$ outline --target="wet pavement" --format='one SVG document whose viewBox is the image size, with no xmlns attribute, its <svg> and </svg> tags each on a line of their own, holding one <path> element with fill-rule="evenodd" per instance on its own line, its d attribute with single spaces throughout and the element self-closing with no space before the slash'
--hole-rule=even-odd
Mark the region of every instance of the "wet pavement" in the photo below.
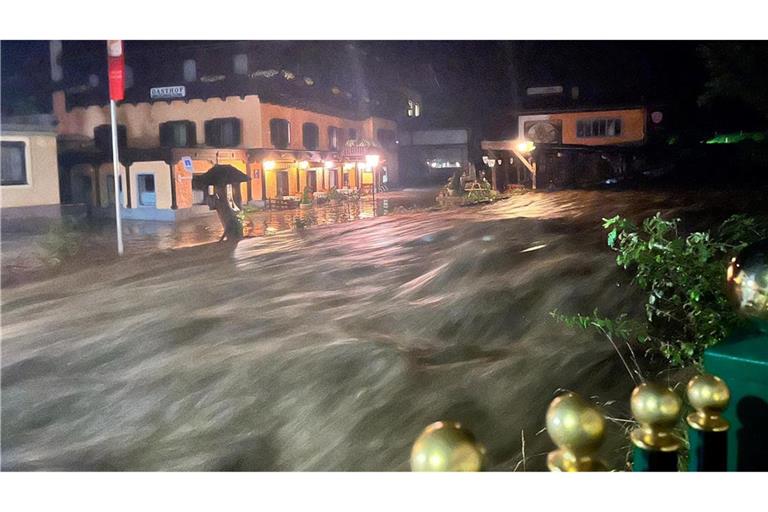
<svg viewBox="0 0 768 512">
<path fill-rule="evenodd" d="M 643 192 L 572 191 L 523 194 L 491 205 L 439 211 L 403 211 L 347 223 L 318 225 L 302 231 L 281 231 L 231 244 L 204 243 L 203 230 L 180 236 L 190 248 L 129 252 L 117 263 L 106 261 L 77 266 L 51 277 L 6 288 L 2 295 L 2 470 L 407 470 L 410 445 L 424 425 L 442 418 L 464 422 L 487 447 L 491 470 L 542 470 L 551 444 L 543 431 L 545 408 L 559 389 L 571 389 L 610 404 L 606 411 L 616 417 L 628 416 L 628 398 L 633 385 L 607 341 L 557 325 L 548 315 L 554 308 L 566 312 L 642 313 L 641 301 L 628 285 L 630 276 L 617 269 L 600 226 L 601 218 L 620 213 L 637 219 L 657 212 L 683 216 L 687 225 L 697 226 L 744 205 L 722 193 L 711 195 Z M 619 427 L 612 428 L 602 453 L 615 468 L 624 460 L 626 440 Z M 210 230 L 207 240 L 218 238 L 220 231 Z"/>
</svg>

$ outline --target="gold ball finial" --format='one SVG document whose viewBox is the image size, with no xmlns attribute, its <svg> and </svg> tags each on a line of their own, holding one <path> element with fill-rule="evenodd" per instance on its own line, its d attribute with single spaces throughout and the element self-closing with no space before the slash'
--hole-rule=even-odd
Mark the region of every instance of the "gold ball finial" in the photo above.
<svg viewBox="0 0 768 512">
<path fill-rule="evenodd" d="M 459 423 L 451 421 L 438 421 L 426 427 L 416 440 L 412 448 L 410 462 L 412 471 L 418 472 L 437 471 L 446 472 L 469 471 L 481 471 L 484 463 L 485 450 L 476 440 L 473 434 Z"/>
<path fill-rule="evenodd" d="M 764 321 L 768 320 L 768 240 L 762 240 L 746 247 L 735 257 L 731 260 L 727 268 L 726 279 L 726 286 L 728 295 L 740 313 L 745 316 Z"/>
<path fill-rule="evenodd" d="M 633 390 L 631 397 L 631 409 L 635 418 L 641 425 L 630 433 L 632 442 L 637 446 L 646 450 L 659 451 L 676 451 L 679 447 L 679 442 L 672 434 L 672 429 L 676 424 L 679 418 L 682 404 L 681 398 L 672 390 L 666 386 L 656 383 L 642 383 Z"/>
<path fill-rule="evenodd" d="M 686 418 L 688 423 L 693 429 L 716 432 L 726 431 L 729 427 L 729 422 L 720 415 L 728 406 L 730 399 L 730 391 L 726 383 L 719 377 L 709 374 L 694 376 L 687 385 L 688 402 L 697 410 Z"/>
<path fill-rule="evenodd" d="M 549 436 L 559 449 L 549 453 L 547 463 L 550 471 L 574 472 L 579 471 L 596 471 L 605 470 L 605 464 L 593 456 L 603 442 L 605 430 L 605 419 L 601 412 L 592 404 L 574 392 L 568 392 L 557 397 L 551 402 L 546 414 L 546 425 Z"/>
</svg>

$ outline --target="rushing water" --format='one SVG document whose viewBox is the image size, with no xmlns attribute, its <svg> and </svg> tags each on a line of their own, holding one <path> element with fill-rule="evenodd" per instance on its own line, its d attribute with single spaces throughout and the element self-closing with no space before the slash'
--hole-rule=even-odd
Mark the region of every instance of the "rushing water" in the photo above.
<svg viewBox="0 0 768 512">
<path fill-rule="evenodd" d="M 639 302 L 606 246 L 599 219 L 619 212 L 637 217 L 663 212 L 707 212 L 713 204 L 708 199 L 685 200 L 673 194 L 602 192 L 525 194 L 489 206 L 440 211 L 409 212 L 247 239 L 236 245 L 212 243 L 168 251 L 130 253 L 120 261 L 82 265 L 60 275 L 2 290 L 2 469 L 11 470 L 407 470 L 410 445 L 424 425 L 439 419 L 456 419 L 468 425 L 487 446 L 491 469 L 521 469 L 524 449 L 526 469 L 542 469 L 550 443 L 543 429 L 545 408 L 559 388 L 574 389 L 601 402 L 618 401 L 608 411 L 617 416 L 628 414 L 627 399 L 633 385 L 606 341 L 562 327 L 549 318 L 549 311 L 637 312 Z M 622 461 L 623 434 L 615 427 L 602 453 L 616 466 Z"/>
</svg>

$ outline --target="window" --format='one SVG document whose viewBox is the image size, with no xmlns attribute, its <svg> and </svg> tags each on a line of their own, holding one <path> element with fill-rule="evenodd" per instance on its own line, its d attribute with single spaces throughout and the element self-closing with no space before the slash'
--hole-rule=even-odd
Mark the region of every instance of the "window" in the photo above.
<svg viewBox="0 0 768 512">
<path fill-rule="evenodd" d="M 172 121 L 160 124 L 160 144 L 164 147 L 190 147 L 196 145 L 196 127 L 194 122 L 188 121 Z"/>
<path fill-rule="evenodd" d="M 377 139 L 380 145 L 385 148 L 391 148 L 395 147 L 396 135 L 394 131 L 389 129 L 377 129 Z"/>
<path fill-rule="evenodd" d="M 184 61 L 183 66 L 183 77 L 186 82 L 194 82 L 197 76 L 196 67 L 196 61 L 193 59 L 189 59 Z"/>
<path fill-rule="evenodd" d="M 407 116 L 410 117 L 419 117 L 420 115 L 420 103 L 417 102 L 413 100 L 409 99 L 408 102 Z"/>
<path fill-rule="evenodd" d="M 357 133 L 356 129 L 352 128 L 349 128 L 348 131 L 348 140 L 353 140 L 357 138 Z"/>
<path fill-rule="evenodd" d="M 104 125 L 100 125 L 94 128 L 94 139 L 96 147 L 103 152 L 107 152 L 111 153 L 112 149 L 112 136 L 111 125 L 106 124 Z M 127 133 L 125 125 L 118 125 L 117 134 L 119 148 L 123 148 L 127 146 Z"/>
<path fill-rule="evenodd" d="M 333 150 L 337 150 L 339 146 L 339 132 L 340 132 L 339 128 L 332 126 L 328 127 L 328 133 L 329 149 Z"/>
<path fill-rule="evenodd" d="M 284 119 L 276 119 L 270 119 L 270 140 L 272 145 L 276 148 L 284 149 L 288 147 L 290 143 L 290 125 L 288 121 Z"/>
<path fill-rule="evenodd" d="M 144 206 L 156 206 L 155 179 L 154 174 L 139 174 L 137 177 L 138 181 L 139 195 L 139 205 Z"/>
<path fill-rule="evenodd" d="M 243 75 L 247 74 L 248 70 L 248 56 L 245 54 L 238 54 L 233 56 L 234 73 Z"/>
<path fill-rule="evenodd" d="M 1 148 L 2 157 L 0 165 L 0 169 L 2 177 L 1 182 L 2 186 L 11 185 L 23 185 L 27 184 L 26 163 L 26 146 L 24 142 L 20 142 L 2 141 Z"/>
<path fill-rule="evenodd" d="M 622 127 L 621 119 L 596 119 L 592 120 L 581 120 L 577 121 L 577 137 L 581 138 L 598 137 L 611 137 L 620 136 Z"/>
<path fill-rule="evenodd" d="M 303 146 L 307 149 L 313 150 L 319 148 L 319 130 L 317 125 L 313 123 L 304 123 L 302 127 L 302 136 Z"/>
<path fill-rule="evenodd" d="M 206 145 L 216 147 L 234 147 L 239 145 L 241 141 L 240 119 L 236 118 L 219 118 L 210 120 L 205 122 L 205 141 Z"/>
</svg>

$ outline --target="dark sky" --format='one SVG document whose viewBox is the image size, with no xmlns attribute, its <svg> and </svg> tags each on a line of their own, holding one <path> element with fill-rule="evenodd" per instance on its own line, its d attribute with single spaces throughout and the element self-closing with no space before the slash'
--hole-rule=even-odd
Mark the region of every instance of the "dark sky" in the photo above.
<svg viewBox="0 0 768 512">
<path fill-rule="evenodd" d="M 424 123 L 442 126 L 467 126 L 476 130 L 487 130 L 512 110 L 530 108 L 530 99 L 523 95 L 527 87 L 552 85 L 579 86 L 579 101 L 584 105 L 653 103 L 671 104 L 683 112 L 693 112 L 706 77 L 706 71 L 697 52 L 697 43 L 686 41 L 429 41 L 364 41 L 355 43 L 365 54 L 362 73 L 366 82 L 385 81 L 398 82 L 418 90 L 424 97 Z M 50 110 L 48 42 L 3 41 L 2 46 L 2 105 L 4 113 Z M 337 51 L 339 42 L 282 42 L 260 42 L 264 49 L 288 61 L 325 62 L 344 61 L 346 53 Z M 95 50 L 78 61 L 84 71 L 106 67 L 105 56 Z M 349 62 L 338 62 L 340 71 L 349 69 Z M 149 45 L 134 42 L 135 52 Z M 237 44 L 230 41 L 208 44 Z M 131 51 L 129 42 L 125 51 Z"/>
</svg>

